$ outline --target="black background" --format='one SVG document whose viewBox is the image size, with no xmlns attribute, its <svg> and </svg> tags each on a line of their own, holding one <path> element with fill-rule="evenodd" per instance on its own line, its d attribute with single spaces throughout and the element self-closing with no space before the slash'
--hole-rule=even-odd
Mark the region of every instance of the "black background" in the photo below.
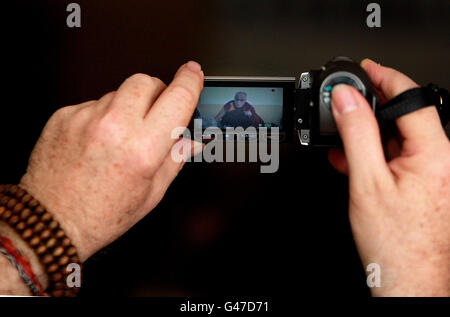
<svg viewBox="0 0 450 317">
<path fill-rule="evenodd" d="M 382 28 L 367 28 L 366 23 L 368 1 L 162 1 L 124 0 L 78 1 L 82 11 L 82 28 L 69 29 L 66 25 L 66 7 L 71 1 L 54 0 L 50 1 L 23 1 L 2 6 L 3 93 L 0 111 L 1 153 L 1 183 L 17 183 L 25 171 L 28 157 L 45 123 L 58 107 L 100 98 L 103 94 L 116 89 L 125 78 L 136 72 L 147 73 L 169 83 L 176 69 L 191 58 L 201 63 L 206 75 L 296 76 L 302 72 L 317 68 L 335 55 L 347 55 L 358 61 L 366 57 L 401 70 L 421 84 L 432 82 L 449 88 L 449 43 L 448 38 L 450 5 L 448 1 L 381 1 Z M 82 296 L 106 295 L 151 296 L 234 295 L 349 296 L 368 297 L 363 269 L 354 246 L 347 215 L 347 179 L 330 168 L 325 151 L 310 153 L 299 151 L 293 144 L 282 144 L 279 171 L 274 174 L 259 174 L 259 164 L 203 163 L 188 164 L 173 183 L 160 205 L 124 236 L 88 261 L 85 266 Z"/>
</svg>

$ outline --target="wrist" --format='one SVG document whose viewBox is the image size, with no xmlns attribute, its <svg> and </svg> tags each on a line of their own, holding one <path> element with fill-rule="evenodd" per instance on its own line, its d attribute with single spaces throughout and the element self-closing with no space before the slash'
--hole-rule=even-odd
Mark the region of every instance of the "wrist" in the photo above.
<svg viewBox="0 0 450 317">
<path fill-rule="evenodd" d="M 372 296 L 395 297 L 446 297 L 450 296 L 450 263 L 447 261 L 432 261 L 428 258 L 426 263 L 409 263 L 402 266 L 397 266 L 395 270 L 383 269 L 381 273 L 381 287 L 374 287 L 370 289 Z"/>
<path fill-rule="evenodd" d="M 48 286 L 44 290 L 53 296 L 75 296 L 81 285 L 80 275 L 81 271 L 81 264 L 76 247 L 66 233 L 63 226 L 58 222 L 59 218 L 50 213 L 40 201 L 35 198 L 23 188 L 16 185 L 0 185 L 0 217 L 19 237 L 15 236 L 11 233 L 7 234 L 17 243 L 26 243 L 20 248 L 33 260 L 37 257 L 42 267 L 35 265 L 38 275 L 48 276 L 48 283 L 41 283 Z M 18 270 L 24 281 L 28 284 L 35 295 L 43 292 L 37 292 L 33 282 L 34 274 L 27 260 L 17 253 L 15 245 L 7 238 L 2 240 L 3 252 Z M 37 285 L 41 284 L 34 280 Z"/>
<path fill-rule="evenodd" d="M 21 179 L 19 186 L 24 189 L 36 199 L 40 201 L 59 223 L 61 227 L 66 233 L 67 236 L 72 240 L 72 244 L 77 248 L 79 258 L 81 262 L 85 261 L 95 252 L 94 243 L 91 243 L 83 233 L 81 222 L 82 214 L 73 208 L 76 205 L 65 201 L 63 197 L 56 195 L 49 185 L 40 186 L 38 182 L 33 179 L 27 172 Z M 80 205 L 81 201 L 77 203 Z"/>
</svg>

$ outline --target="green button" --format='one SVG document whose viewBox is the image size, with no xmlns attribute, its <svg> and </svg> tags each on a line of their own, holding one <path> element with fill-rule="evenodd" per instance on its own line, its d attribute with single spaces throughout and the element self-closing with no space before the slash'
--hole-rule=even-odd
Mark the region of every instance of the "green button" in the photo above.
<svg viewBox="0 0 450 317">
<path fill-rule="evenodd" d="M 332 90 L 332 86 L 330 85 L 327 86 L 323 89 L 328 92 Z"/>
</svg>

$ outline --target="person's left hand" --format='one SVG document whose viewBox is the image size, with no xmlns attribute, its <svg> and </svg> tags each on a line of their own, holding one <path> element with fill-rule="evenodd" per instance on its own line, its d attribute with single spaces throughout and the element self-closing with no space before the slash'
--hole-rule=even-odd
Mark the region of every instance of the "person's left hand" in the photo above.
<svg viewBox="0 0 450 317">
<path fill-rule="evenodd" d="M 190 62 L 181 67 L 168 87 L 161 80 L 142 74 L 136 74 L 125 80 L 118 90 L 105 95 L 101 99 L 59 109 L 48 121 L 31 155 L 28 168 L 19 185 L 41 202 L 53 215 L 77 248 L 82 261 L 123 234 L 157 205 L 185 162 L 175 162 L 171 156 L 171 149 L 178 140 L 171 137 L 172 129 L 188 125 L 203 86 L 204 75 L 198 63 Z M 202 151 L 202 144 L 181 138 L 180 142 L 194 148 L 194 154 Z M 189 157 L 190 151 L 184 151 L 183 158 Z"/>
</svg>

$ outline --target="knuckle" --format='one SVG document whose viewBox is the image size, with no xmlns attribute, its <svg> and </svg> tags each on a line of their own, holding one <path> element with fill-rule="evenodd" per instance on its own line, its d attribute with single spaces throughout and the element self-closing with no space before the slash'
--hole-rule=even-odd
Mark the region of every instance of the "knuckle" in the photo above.
<svg viewBox="0 0 450 317">
<path fill-rule="evenodd" d="M 64 123 L 64 129 L 71 135 L 77 134 L 79 132 L 83 130 L 83 128 L 87 123 L 90 119 L 92 115 L 92 112 L 90 107 L 84 107 L 82 108 L 78 108 L 71 112 L 70 116 L 67 117 Z"/>
<path fill-rule="evenodd" d="M 150 76 L 146 74 L 140 73 L 136 73 L 127 79 L 127 81 L 131 82 L 133 87 L 134 86 L 138 89 L 144 88 L 157 89 L 160 87 L 164 87 L 166 85 L 159 78 Z"/>
<path fill-rule="evenodd" d="M 98 102 L 101 103 L 108 102 L 112 100 L 116 95 L 116 91 L 112 91 L 108 93 L 101 97 Z"/>
<path fill-rule="evenodd" d="M 96 119 L 91 122 L 88 127 L 87 131 L 87 135 L 93 140 L 102 143 L 107 143 L 114 142 L 114 140 L 119 140 L 123 139 L 124 129 L 121 123 L 120 117 L 113 112 L 107 112 L 107 113 Z"/>
<path fill-rule="evenodd" d="M 151 77 L 153 84 L 156 87 L 161 87 L 165 88 L 166 86 L 164 82 L 160 79 L 156 77 Z"/>
<path fill-rule="evenodd" d="M 64 106 L 55 111 L 54 115 L 58 117 L 65 117 L 71 113 L 75 107 L 76 106 Z"/>
<path fill-rule="evenodd" d="M 152 77 L 146 74 L 142 73 L 137 73 L 135 74 L 134 74 L 127 79 L 129 81 L 139 83 L 146 85 L 154 83 Z"/>
<path fill-rule="evenodd" d="M 99 127 L 105 130 L 113 130 L 118 128 L 121 124 L 120 115 L 113 111 L 109 111 L 101 117 L 97 124 Z"/>
<path fill-rule="evenodd" d="M 122 92 L 114 96 L 113 102 L 124 102 L 132 104 L 135 101 L 139 99 L 150 92 L 159 91 L 166 87 L 163 82 L 159 79 L 142 73 L 137 73 L 128 78 Z"/>
<path fill-rule="evenodd" d="M 51 125 L 60 125 L 67 121 L 68 118 L 74 110 L 75 106 L 65 106 L 56 110 L 52 115 L 49 120 L 48 120 Z"/>
</svg>

